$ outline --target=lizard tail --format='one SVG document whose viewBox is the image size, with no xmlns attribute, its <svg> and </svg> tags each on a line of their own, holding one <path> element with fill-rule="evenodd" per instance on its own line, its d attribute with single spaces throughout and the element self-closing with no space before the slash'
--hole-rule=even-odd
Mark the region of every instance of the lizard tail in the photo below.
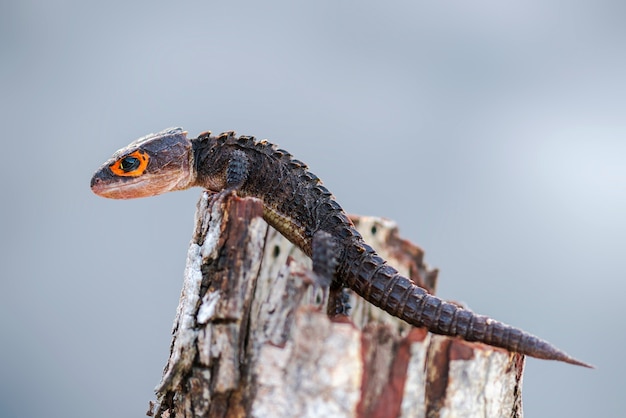
<svg viewBox="0 0 626 418">
<path fill-rule="evenodd" d="M 357 246 L 358 256 L 351 259 L 358 261 L 347 266 L 347 285 L 369 302 L 417 327 L 424 327 L 436 334 L 461 337 L 463 340 L 480 342 L 541 359 L 554 360 L 591 368 L 592 366 L 572 357 L 546 341 L 524 331 L 450 303 L 430 294 L 407 278 L 399 274 L 397 270 L 390 266 L 366 244 L 362 243 Z"/>
</svg>

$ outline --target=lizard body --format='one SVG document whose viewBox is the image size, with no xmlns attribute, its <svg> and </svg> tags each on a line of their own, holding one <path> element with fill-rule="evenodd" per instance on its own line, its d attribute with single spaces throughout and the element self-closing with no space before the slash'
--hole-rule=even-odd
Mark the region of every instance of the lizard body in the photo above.
<svg viewBox="0 0 626 418">
<path fill-rule="evenodd" d="M 234 190 L 241 196 L 251 196 L 263 200 L 265 221 L 308 254 L 312 255 L 316 234 L 321 231 L 332 238 L 336 255 L 335 284 L 348 287 L 371 303 L 415 326 L 425 327 L 433 333 L 460 337 L 468 341 L 477 341 L 538 358 L 561 361 L 587 367 L 592 367 L 572 357 L 543 340 L 526 332 L 445 301 L 428 293 L 389 265 L 365 242 L 334 197 L 305 165 L 271 143 L 246 136 L 237 137 L 233 131 L 214 136 L 207 131 L 195 139 L 186 139 L 186 133 L 179 128 L 172 128 L 140 139 L 115 153 L 92 177 L 91 187 L 95 194 L 105 197 L 123 199 L 149 196 L 199 186 L 213 192 Z"/>
</svg>

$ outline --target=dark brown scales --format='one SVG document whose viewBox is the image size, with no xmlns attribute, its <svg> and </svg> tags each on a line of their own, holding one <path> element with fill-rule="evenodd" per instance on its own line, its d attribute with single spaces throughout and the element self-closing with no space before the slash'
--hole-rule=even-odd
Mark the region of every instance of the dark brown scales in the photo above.
<svg viewBox="0 0 626 418">
<path fill-rule="evenodd" d="M 329 233 L 337 243 L 337 256 L 338 264 L 335 280 L 351 289 L 371 303 L 415 326 L 424 327 L 434 333 L 460 337 L 468 341 L 477 341 L 538 358 L 561 361 L 587 367 L 592 367 L 575 359 L 545 341 L 523 331 L 444 301 L 428 293 L 407 278 L 402 276 L 365 243 L 339 204 L 316 176 L 310 172 L 305 164 L 292 158 L 290 154 L 265 141 L 258 142 L 252 137 L 245 136 L 237 137 L 232 131 L 214 137 L 207 133 L 192 141 L 193 146 L 198 185 L 217 192 L 223 189 L 228 164 L 234 152 L 244 152 L 248 160 L 249 175 L 238 191 L 241 195 L 257 197 L 263 201 L 266 208 L 264 219 L 310 256 L 312 251 L 312 240 L 315 233 L 320 230 Z"/>
</svg>

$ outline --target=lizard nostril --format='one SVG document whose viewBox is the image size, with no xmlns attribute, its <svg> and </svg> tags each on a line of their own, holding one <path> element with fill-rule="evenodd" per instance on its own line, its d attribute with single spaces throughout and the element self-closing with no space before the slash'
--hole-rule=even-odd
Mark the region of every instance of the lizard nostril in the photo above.
<svg viewBox="0 0 626 418">
<path fill-rule="evenodd" d="M 101 182 L 101 179 L 94 175 L 91 180 L 91 186 L 93 189 L 93 187 Z"/>
</svg>

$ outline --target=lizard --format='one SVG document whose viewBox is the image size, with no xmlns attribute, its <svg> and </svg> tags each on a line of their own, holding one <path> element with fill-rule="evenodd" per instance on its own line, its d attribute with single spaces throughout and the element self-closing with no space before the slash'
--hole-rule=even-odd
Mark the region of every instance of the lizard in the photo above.
<svg viewBox="0 0 626 418">
<path fill-rule="evenodd" d="M 213 193 L 233 192 L 242 197 L 254 197 L 263 201 L 263 219 L 315 261 L 315 248 L 330 240 L 336 259 L 333 265 L 333 285 L 351 289 L 370 303 L 417 327 L 423 327 L 436 334 L 459 337 L 467 341 L 475 341 L 541 359 L 554 360 L 591 368 L 592 366 L 574 358 L 546 341 L 527 332 L 438 298 L 400 274 L 366 243 L 335 198 L 305 164 L 266 140 L 258 140 L 251 136 L 238 136 L 232 131 L 213 136 L 210 131 L 202 133 L 195 139 L 189 139 L 183 128 L 171 128 L 142 137 L 119 150 L 96 171 L 91 180 L 91 189 L 96 195 L 116 199 L 140 198 L 200 186 Z"/>
</svg>

